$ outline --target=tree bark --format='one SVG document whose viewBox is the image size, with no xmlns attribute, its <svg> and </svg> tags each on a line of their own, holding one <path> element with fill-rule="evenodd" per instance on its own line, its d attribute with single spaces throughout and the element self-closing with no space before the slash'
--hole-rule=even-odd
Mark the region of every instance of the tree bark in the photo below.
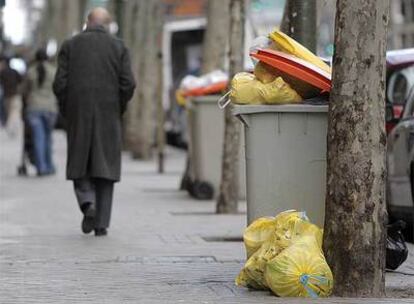
<svg viewBox="0 0 414 304">
<path fill-rule="evenodd" d="M 133 69 L 137 83 L 140 83 L 143 66 L 142 62 L 143 52 L 141 45 L 145 40 L 144 33 L 146 9 L 146 1 L 133 0 L 135 1 L 127 1 L 125 9 L 126 9 L 125 16 L 126 18 L 123 23 L 124 29 L 125 42 L 130 50 Z M 124 116 L 124 148 L 132 152 L 136 149 L 136 145 L 138 125 L 137 121 L 138 115 L 139 100 L 138 95 L 139 85 L 134 93 L 133 97 L 129 103 L 127 110 Z"/>
<path fill-rule="evenodd" d="M 229 0 L 209 0 L 207 6 L 207 20 L 208 20 L 203 43 L 203 51 L 202 74 L 205 74 L 217 69 L 223 70 L 225 66 L 225 61 L 227 57 L 227 49 L 229 33 L 228 28 L 229 30 Z"/>
<path fill-rule="evenodd" d="M 385 225 L 386 221 L 385 200 L 385 152 L 386 144 L 384 104 L 385 100 L 385 70 L 386 32 L 388 20 L 388 1 L 364 0 L 357 1 L 349 0 L 338 0 L 335 27 L 335 49 L 333 71 L 333 84 L 329 108 L 329 115 L 327 165 L 327 183 L 324 248 L 327 260 L 333 271 L 335 281 L 334 292 L 335 296 L 358 297 L 380 297 L 384 295 L 385 241 Z"/>
<path fill-rule="evenodd" d="M 143 27 L 138 29 L 142 36 L 138 45 L 141 47 L 145 45 L 139 65 L 138 77 L 140 85 L 136 91 L 138 100 L 137 113 L 137 128 L 134 133 L 135 133 L 134 143 L 132 147 L 132 153 L 134 158 L 143 159 L 149 159 L 152 155 L 152 146 L 154 142 L 155 136 L 156 118 L 155 113 L 157 97 L 158 83 L 160 75 L 158 65 L 158 53 L 160 48 L 159 43 L 163 21 L 161 10 L 162 2 L 159 0 L 149 0 L 141 3 L 142 6 L 145 2 L 145 16 L 144 14 L 145 23 Z"/>
<path fill-rule="evenodd" d="M 223 149 L 222 167 L 220 191 L 217 202 L 216 213 L 236 213 L 238 210 L 238 197 L 239 193 L 238 188 L 238 178 L 240 138 L 240 126 L 238 122 L 231 112 L 232 107 L 231 105 L 225 108 L 225 129 Z M 230 30 L 229 69 L 229 75 L 230 79 L 238 72 L 243 71 L 244 67 L 243 58 L 244 60 L 244 43 L 245 21 L 245 0 L 230 0 Z"/>
<path fill-rule="evenodd" d="M 63 0 L 49 0 L 45 2 L 46 7 L 44 13 L 44 18 L 42 26 L 42 30 L 43 34 L 41 36 L 42 43 L 46 43 L 50 39 L 56 39 L 59 47 L 62 42 L 73 34 L 80 31 L 82 27 L 84 16 L 86 5 L 84 0 L 73 0 L 69 1 Z"/>
<path fill-rule="evenodd" d="M 316 7 L 317 5 L 316 0 L 288 0 L 285 6 L 285 11 L 287 7 L 287 13 L 282 21 L 283 28 L 281 32 L 284 32 L 300 43 L 306 47 L 311 51 L 315 53 L 317 45 L 317 31 L 316 27 L 317 21 L 317 12 Z M 283 20 L 285 23 L 284 25 Z"/>
<path fill-rule="evenodd" d="M 284 10 L 280 27 L 280 31 L 284 33 L 289 36 L 291 36 L 291 32 L 290 27 L 291 29 L 290 22 L 290 5 L 291 1 L 289 0 L 287 0 L 285 3 Z"/>
</svg>

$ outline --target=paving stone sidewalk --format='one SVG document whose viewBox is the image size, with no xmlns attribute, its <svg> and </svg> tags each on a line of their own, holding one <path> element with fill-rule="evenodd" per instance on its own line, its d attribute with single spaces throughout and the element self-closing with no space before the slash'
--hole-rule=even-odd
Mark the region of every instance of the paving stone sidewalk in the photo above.
<svg viewBox="0 0 414 304">
<path fill-rule="evenodd" d="M 239 215 L 214 215 L 214 202 L 197 201 L 189 198 L 186 193 L 177 191 L 186 156 L 178 150 L 168 150 L 165 175 L 156 174 L 156 163 L 133 161 L 125 154 L 123 165 L 123 181 L 116 186 L 112 223 L 108 237 L 96 238 L 91 235 L 82 235 L 80 231 L 81 216 L 78 211 L 71 183 L 64 180 L 65 144 L 64 134 L 60 132 L 55 133 L 55 154 L 58 171 L 57 176 L 41 178 L 16 176 L 16 166 L 20 158 L 20 143 L 7 138 L 4 132 L 0 133 L 0 303 L 8 304 L 29 303 L 414 303 L 414 277 L 397 273 L 387 273 L 388 299 L 341 299 L 333 298 L 320 300 L 288 299 L 277 298 L 266 292 L 255 292 L 234 286 L 234 279 L 242 265 L 244 257 L 243 245 L 238 240 L 245 225 L 245 204 L 241 204 Z M 410 245 L 411 253 L 408 261 L 399 271 L 414 273 L 414 246 Z M 232 242 L 217 242 L 226 238 Z"/>
</svg>

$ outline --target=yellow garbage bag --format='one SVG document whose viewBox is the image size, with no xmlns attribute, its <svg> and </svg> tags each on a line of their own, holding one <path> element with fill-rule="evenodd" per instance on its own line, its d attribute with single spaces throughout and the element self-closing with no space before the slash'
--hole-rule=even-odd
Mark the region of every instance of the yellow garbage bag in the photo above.
<svg viewBox="0 0 414 304">
<path fill-rule="evenodd" d="M 260 95 L 263 99 L 265 104 L 277 104 L 296 103 L 300 103 L 302 100 L 301 96 L 286 83 L 281 77 L 277 77 L 274 81 L 263 85 L 259 89 Z"/>
<path fill-rule="evenodd" d="M 263 62 L 259 61 L 255 66 L 254 70 L 254 74 L 258 80 L 265 84 L 272 82 L 278 77 L 282 77 L 283 80 L 304 99 L 307 99 L 315 97 L 319 95 L 321 90 L 284 72 L 273 67 Z"/>
<path fill-rule="evenodd" d="M 274 104 L 297 103 L 302 101 L 302 98 L 280 77 L 269 83 L 265 84 L 260 81 L 252 74 L 244 72 L 242 72 L 235 75 L 231 83 L 231 88 L 230 97 L 232 102 L 238 104 Z"/>
<path fill-rule="evenodd" d="M 247 257 L 248 258 L 258 250 L 266 240 L 268 240 L 274 232 L 276 223 L 274 217 L 263 217 L 257 219 L 250 224 L 245 230 L 243 234 L 244 245 L 245 245 Z"/>
<path fill-rule="evenodd" d="M 231 87 L 230 98 L 233 103 L 240 104 L 260 104 L 264 102 L 263 98 L 260 95 L 259 89 L 263 84 L 258 80 L 256 78 L 253 74 L 245 72 L 237 73 L 233 78 L 231 82 Z"/>
<path fill-rule="evenodd" d="M 269 65 L 260 61 L 255 65 L 254 70 L 254 74 L 258 80 L 265 84 L 272 82 L 278 77 L 281 76 L 279 71 Z"/>
<path fill-rule="evenodd" d="M 311 236 L 315 237 L 320 248 L 322 248 L 323 230 L 316 225 L 310 222 L 305 212 L 299 212 L 294 210 L 290 210 L 278 214 L 275 218 L 276 227 L 274 231 L 276 244 L 283 249 L 286 248 L 299 238 L 306 236 Z"/>
<path fill-rule="evenodd" d="M 267 262 L 268 262 L 274 258 L 286 248 L 281 247 L 279 243 L 276 242 L 274 234 L 270 239 L 263 243 L 259 250 L 254 253 L 247 261 L 243 269 L 249 277 L 255 281 L 257 285 L 262 286 L 268 287 L 267 283 L 265 279 L 265 271 Z"/>
<path fill-rule="evenodd" d="M 318 248 L 321 250 L 322 246 L 322 229 L 311 223 L 307 217 L 305 212 L 300 212 L 293 210 L 278 213 L 274 220 L 275 227 L 273 232 L 270 236 L 254 254 L 250 256 L 245 265 L 244 269 L 248 276 L 261 286 L 269 287 L 265 279 L 265 271 L 267 263 L 284 250 L 293 244 L 299 239 L 306 236 L 311 236 L 316 240 Z"/>
<path fill-rule="evenodd" d="M 265 273 L 265 278 L 267 285 L 275 294 L 281 297 L 326 297 L 331 294 L 333 286 L 333 278 L 332 273 L 314 236 L 305 236 L 290 246 L 273 259 L 267 263 Z"/>
<path fill-rule="evenodd" d="M 177 91 L 176 89 L 175 95 L 178 106 L 179 105 L 183 107 L 185 107 L 187 102 L 187 98 L 185 97 L 183 93 L 184 91 L 182 89 L 178 89 Z"/>
<path fill-rule="evenodd" d="M 269 36 L 274 42 L 277 49 L 283 52 L 293 55 L 310 63 L 311 63 L 324 71 L 331 74 L 331 68 L 324 62 L 318 57 L 310 51 L 305 47 L 290 37 L 280 31 L 277 30 L 272 33 Z"/>
<path fill-rule="evenodd" d="M 235 281 L 236 286 L 242 286 L 250 289 L 261 290 L 265 290 L 268 289 L 264 286 L 257 283 L 256 282 L 256 281 L 249 277 L 249 276 L 245 270 L 244 267 L 240 272 Z"/>
</svg>

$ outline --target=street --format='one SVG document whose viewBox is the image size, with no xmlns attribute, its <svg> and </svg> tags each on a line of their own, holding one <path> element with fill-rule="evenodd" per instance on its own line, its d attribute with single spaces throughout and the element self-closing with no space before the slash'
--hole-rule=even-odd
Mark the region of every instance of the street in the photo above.
<svg viewBox="0 0 414 304">
<path fill-rule="evenodd" d="M 81 215 L 78 210 L 71 183 L 64 179 L 66 150 L 65 135 L 61 132 L 55 132 L 55 159 L 59 173 L 52 177 L 35 178 L 32 169 L 30 177 L 17 177 L 16 169 L 21 153 L 19 141 L 11 141 L 2 130 L 0 136 L 1 203 L 0 214 L 0 303 L 217 303 L 414 303 L 414 276 L 397 273 L 386 273 L 387 299 L 346 299 L 332 298 L 323 300 L 279 299 L 266 292 L 255 292 L 234 286 L 234 280 L 244 261 L 244 248 L 240 240 L 245 224 L 245 204 L 241 204 L 239 215 L 214 215 L 215 203 L 192 200 L 186 192 L 177 191 L 185 160 L 185 154 L 179 150 L 168 149 L 166 157 L 166 174 L 157 175 L 155 162 L 133 161 L 127 153 L 123 157 L 123 167 L 122 182 L 116 186 L 112 221 L 108 236 L 97 238 L 92 235 L 83 235 L 80 230 Z M 410 258 L 398 271 L 414 274 L 414 246 L 409 244 Z"/>
</svg>

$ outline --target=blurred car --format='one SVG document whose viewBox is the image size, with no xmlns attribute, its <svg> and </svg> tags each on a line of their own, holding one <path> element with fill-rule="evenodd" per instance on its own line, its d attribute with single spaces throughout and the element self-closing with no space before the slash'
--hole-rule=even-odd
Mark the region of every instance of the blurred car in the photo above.
<svg viewBox="0 0 414 304">
<path fill-rule="evenodd" d="M 398 121 L 394 117 L 394 110 L 392 105 L 388 104 L 386 110 L 387 122 L 391 122 L 396 124 L 388 136 L 387 159 L 388 178 L 387 179 L 387 207 L 390 221 L 401 219 L 407 223 L 407 227 L 405 233 L 407 239 L 413 242 L 414 228 L 414 85 L 412 85 L 408 93 L 408 97 L 404 99 L 404 108 Z"/>
<path fill-rule="evenodd" d="M 408 96 L 409 90 L 414 84 L 414 48 L 407 49 L 388 51 L 386 56 L 387 72 L 386 104 L 392 107 L 392 115 L 394 119 L 388 119 L 386 125 L 387 135 L 395 127 L 401 117 L 405 102 Z"/>
</svg>

